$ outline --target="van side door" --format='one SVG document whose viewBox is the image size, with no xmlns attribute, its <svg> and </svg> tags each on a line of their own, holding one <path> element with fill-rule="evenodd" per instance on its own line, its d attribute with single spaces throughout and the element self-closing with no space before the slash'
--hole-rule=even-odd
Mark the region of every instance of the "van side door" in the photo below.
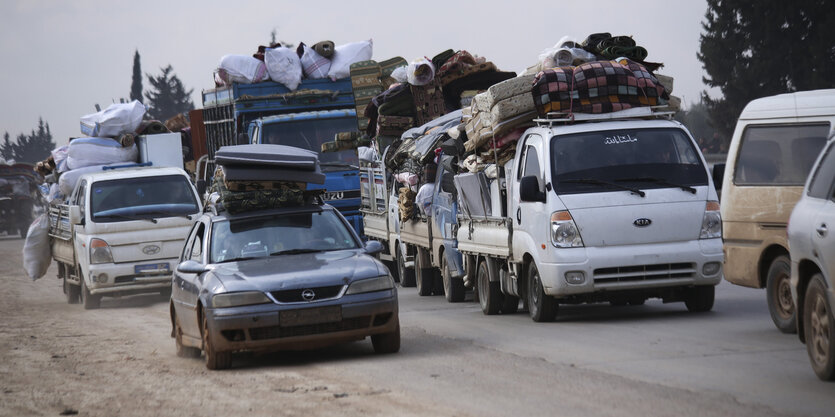
<svg viewBox="0 0 835 417">
<path fill-rule="evenodd" d="M 549 218 L 546 213 L 546 204 L 538 201 L 521 201 L 520 184 L 523 177 L 533 176 L 537 178 L 540 192 L 544 194 L 547 201 L 548 196 L 545 189 L 547 179 L 543 170 L 545 166 L 542 137 L 533 133 L 526 136 L 521 145 L 513 172 L 510 207 L 508 214 L 513 224 L 512 249 L 514 260 L 519 261 L 526 251 L 531 251 L 535 247 L 548 241 L 547 232 L 547 225 Z"/>
</svg>

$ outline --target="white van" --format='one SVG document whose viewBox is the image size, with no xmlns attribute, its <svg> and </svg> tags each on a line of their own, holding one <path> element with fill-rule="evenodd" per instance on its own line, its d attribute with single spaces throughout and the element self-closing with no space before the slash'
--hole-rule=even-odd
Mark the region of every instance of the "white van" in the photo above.
<svg viewBox="0 0 835 417">
<path fill-rule="evenodd" d="M 723 169 L 721 214 L 723 222 L 725 260 L 725 278 L 734 284 L 756 288 L 766 288 L 769 309 L 774 323 L 781 331 L 789 333 L 796 331 L 795 310 L 791 295 L 790 278 L 791 265 L 787 237 L 787 225 L 791 212 L 801 195 L 808 174 L 835 125 L 835 88 L 778 95 L 752 100 L 741 113 L 730 145 L 726 166 L 716 165 L 719 170 Z"/>
</svg>

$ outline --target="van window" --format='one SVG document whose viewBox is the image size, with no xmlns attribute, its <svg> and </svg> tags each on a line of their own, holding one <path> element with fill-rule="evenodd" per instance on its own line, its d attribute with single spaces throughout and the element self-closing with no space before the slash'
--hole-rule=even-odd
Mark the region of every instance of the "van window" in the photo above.
<svg viewBox="0 0 835 417">
<path fill-rule="evenodd" d="M 734 175 L 734 185 L 777 185 L 800 186 L 804 185 L 809 172 L 824 144 L 830 128 L 828 124 L 799 124 L 795 125 L 770 125 L 748 126 L 743 133 Z"/>
<path fill-rule="evenodd" d="M 811 197 L 822 199 L 827 199 L 830 197 L 829 192 L 835 178 L 835 153 L 832 146 L 829 146 L 826 150 L 817 171 L 812 174 L 808 195 Z"/>
<path fill-rule="evenodd" d="M 553 137 L 551 141 L 552 174 L 556 192 L 560 194 L 583 193 L 618 190 L 625 186 L 647 189 L 707 185 L 707 172 L 696 149 L 688 135 L 681 128 L 644 128 L 586 132 Z"/>
</svg>

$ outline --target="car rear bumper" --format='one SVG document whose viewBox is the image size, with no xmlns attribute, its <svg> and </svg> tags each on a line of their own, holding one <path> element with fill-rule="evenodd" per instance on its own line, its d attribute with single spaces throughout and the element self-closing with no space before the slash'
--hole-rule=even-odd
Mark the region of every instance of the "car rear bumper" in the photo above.
<svg viewBox="0 0 835 417">
<path fill-rule="evenodd" d="M 214 345 L 218 351 L 301 349 L 314 348 L 347 341 L 360 340 L 368 336 L 395 331 L 399 322 L 397 298 L 395 289 L 370 293 L 347 296 L 337 300 L 319 303 L 269 304 L 242 307 L 214 309 L 206 309 L 208 328 Z M 310 310 L 319 308 L 340 309 L 342 319 L 316 323 L 288 324 L 280 319 L 282 312 Z"/>
</svg>

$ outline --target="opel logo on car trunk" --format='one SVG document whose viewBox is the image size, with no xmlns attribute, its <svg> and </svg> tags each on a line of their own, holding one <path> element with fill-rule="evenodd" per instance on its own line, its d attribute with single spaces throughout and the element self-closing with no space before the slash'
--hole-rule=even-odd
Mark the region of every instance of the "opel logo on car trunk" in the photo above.
<svg viewBox="0 0 835 417">
<path fill-rule="evenodd" d="M 147 255 L 154 255 L 160 252 L 160 247 L 156 245 L 148 245 L 142 248 L 142 252 Z"/>
<path fill-rule="evenodd" d="M 313 290 L 309 289 L 304 289 L 301 294 L 303 299 L 307 301 L 311 301 L 314 300 L 315 296 L 315 292 Z"/>
<path fill-rule="evenodd" d="M 636 219 L 633 223 L 636 227 L 644 227 L 649 226 L 652 222 L 650 219 L 646 218 L 638 218 L 640 219 Z"/>
</svg>

